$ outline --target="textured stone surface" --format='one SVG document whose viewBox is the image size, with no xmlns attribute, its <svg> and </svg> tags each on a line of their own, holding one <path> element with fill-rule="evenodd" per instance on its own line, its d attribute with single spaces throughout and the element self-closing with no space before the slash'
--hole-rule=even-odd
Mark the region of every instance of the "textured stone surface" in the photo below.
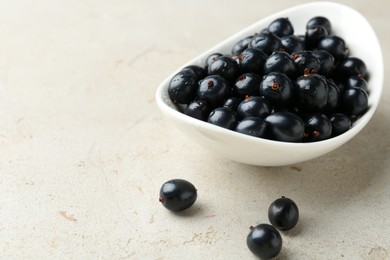
<svg viewBox="0 0 390 260">
<path fill-rule="evenodd" d="M 356 138 L 337 150 L 321 158 L 291 166 L 272 168 L 247 166 L 220 158 L 199 146 L 164 120 L 154 101 L 155 90 L 162 80 L 185 62 L 232 34 L 273 12 L 308 1 L 275 1 L 270 4 L 260 1 L 189 1 L 185 0 L 147 1 L 25 1 L 0 1 L 0 256 L 6 259 L 253 259 L 245 241 L 249 226 L 268 221 L 266 213 L 269 204 L 281 194 L 293 198 L 300 208 L 301 218 L 297 227 L 290 232 L 283 233 L 284 245 L 279 259 L 390 259 L 390 152 L 389 83 L 386 77 L 382 102 L 372 120 Z M 186 178 L 198 187 L 198 201 L 191 209 L 179 215 L 171 214 L 158 203 L 158 192 L 162 183 L 171 178 Z M 381 41 L 385 63 L 389 60 L 388 3 L 375 4 L 365 1 L 341 1 L 360 11 L 373 25 Z M 390 73 L 386 66 L 385 75 Z"/>
</svg>

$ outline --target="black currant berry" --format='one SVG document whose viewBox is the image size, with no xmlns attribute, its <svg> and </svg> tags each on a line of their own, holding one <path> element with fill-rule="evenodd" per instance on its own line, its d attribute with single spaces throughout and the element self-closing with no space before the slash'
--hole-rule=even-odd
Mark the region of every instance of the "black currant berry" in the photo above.
<svg viewBox="0 0 390 260">
<path fill-rule="evenodd" d="M 332 32 L 332 27 L 330 22 L 326 17 L 318 16 L 317 16 L 312 18 L 307 22 L 306 29 L 307 30 L 313 27 L 317 26 L 321 26 L 325 28 L 330 35 Z"/>
<path fill-rule="evenodd" d="M 226 99 L 223 105 L 223 107 L 229 108 L 230 109 L 234 111 L 236 111 L 238 107 L 238 106 L 242 101 L 244 99 L 236 97 L 235 97 L 231 97 L 227 99 Z"/>
<path fill-rule="evenodd" d="M 339 113 L 335 113 L 337 114 L 332 114 L 329 119 L 332 125 L 332 137 L 340 135 L 345 132 L 349 130 L 352 124 L 351 119 L 347 116 L 345 114 Z"/>
<path fill-rule="evenodd" d="M 329 119 L 323 114 L 310 114 L 305 117 L 305 131 L 303 139 L 303 141 L 307 142 L 311 142 L 324 140 L 330 138 L 332 133 L 332 125 Z"/>
<path fill-rule="evenodd" d="M 263 34 L 255 35 L 251 40 L 249 47 L 254 47 L 259 49 L 263 51 L 265 54 L 270 55 L 275 51 L 281 50 L 282 46 L 281 41 L 279 37 L 274 34 L 270 33 L 265 33 Z"/>
<path fill-rule="evenodd" d="M 280 38 L 283 50 L 290 54 L 294 52 L 303 51 L 305 48 L 304 42 L 302 39 L 295 35 L 288 35 Z"/>
<path fill-rule="evenodd" d="M 245 98 L 247 96 L 258 96 L 259 94 L 259 86 L 262 79 L 259 74 L 253 73 L 246 73 L 238 77 L 237 81 L 233 84 L 233 93 L 239 97 L 241 98 Z"/>
<path fill-rule="evenodd" d="M 311 51 L 299 51 L 301 52 L 296 52 L 291 55 L 296 65 L 298 75 L 315 74 L 319 70 L 320 66 L 320 62 L 314 55 Z"/>
<path fill-rule="evenodd" d="M 345 90 L 342 97 L 341 104 L 342 108 L 345 112 L 348 115 L 353 116 L 357 116 L 362 114 L 367 111 L 368 107 L 368 96 L 367 94 L 363 89 L 359 88 L 350 88 L 346 90 Z"/>
<path fill-rule="evenodd" d="M 239 40 L 232 48 L 232 52 L 231 50 L 232 55 L 237 55 L 239 54 L 246 49 L 247 49 L 250 42 L 253 37 L 254 36 L 249 36 Z"/>
<path fill-rule="evenodd" d="M 325 78 L 317 74 L 313 74 L 308 76 L 301 76 L 296 80 L 298 97 L 298 104 L 301 109 L 306 112 L 319 112 L 323 110 L 326 106 L 328 97 L 328 87 Z"/>
<path fill-rule="evenodd" d="M 235 81 L 239 74 L 239 67 L 237 63 L 233 58 L 226 56 L 219 56 L 213 63 L 212 62 L 208 68 L 208 74 L 211 75 L 219 75 L 223 77 L 229 81 Z"/>
<path fill-rule="evenodd" d="M 354 57 L 349 57 L 341 61 L 337 68 L 337 73 L 339 77 L 343 77 L 344 78 L 352 76 L 355 76 L 359 78 L 366 78 L 367 76 L 367 69 L 365 64 L 361 59 Z"/>
<path fill-rule="evenodd" d="M 185 114 L 189 116 L 203 121 L 207 121 L 209 114 L 211 110 L 209 105 L 208 105 L 206 101 L 202 100 L 196 100 L 192 102 L 185 108 L 184 113 Z"/>
<path fill-rule="evenodd" d="M 237 113 L 240 120 L 241 119 L 248 117 L 259 117 L 263 118 L 270 114 L 271 108 L 268 100 L 260 96 L 248 96 L 240 103 L 237 109 Z"/>
<path fill-rule="evenodd" d="M 248 248 L 253 254 L 262 259 L 269 259 L 275 257 L 280 253 L 282 246 L 282 238 L 278 230 L 272 226 L 268 224 L 261 224 L 250 228 L 251 230 L 248 235 L 246 240 Z"/>
<path fill-rule="evenodd" d="M 305 46 L 307 50 L 311 50 L 315 49 L 320 41 L 326 36 L 328 36 L 328 32 L 327 31 L 323 26 L 317 25 L 318 26 L 314 26 L 307 29 L 305 36 Z"/>
<path fill-rule="evenodd" d="M 364 90 L 368 93 L 369 92 L 368 85 L 367 81 L 363 78 L 355 76 L 350 76 L 344 81 L 344 85 L 345 89 L 348 89 L 354 87 L 360 88 Z"/>
<path fill-rule="evenodd" d="M 320 63 L 320 67 L 317 72 L 317 73 L 321 75 L 328 76 L 330 75 L 334 68 L 334 57 L 328 52 L 324 50 L 315 50 L 311 53 L 318 59 Z"/>
<path fill-rule="evenodd" d="M 340 106 L 341 92 L 339 86 L 332 80 L 328 79 L 326 80 L 328 87 L 328 95 L 326 107 L 326 112 L 328 113 L 335 112 L 339 107 Z"/>
<path fill-rule="evenodd" d="M 271 224 L 276 228 L 280 230 L 289 230 L 293 228 L 298 223 L 299 217 L 299 211 L 296 203 L 292 200 L 283 196 L 282 197 L 272 202 L 268 210 L 268 217 Z"/>
<path fill-rule="evenodd" d="M 215 61 L 220 57 L 224 55 L 220 53 L 213 53 L 209 55 L 206 59 L 206 68 L 207 68 Z"/>
<path fill-rule="evenodd" d="M 236 112 L 235 112 L 230 109 L 226 107 L 221 107 L 214 109 L 210 114 L 208 118 L 208 122 L 215 125 L 228 129 L 233 130 L 236 126 L 238 122 Z"/>
<path fill-rule="evenodd" d="M 242 52 L 237 56 L 237 60 L 240 70 L 241 73 L 257 73 L 261 75 L 263 74 L 263 68 L 264 64 L 266 61 L 268 56 L 261 50 L 257 48 L 248 48 Z"/>
<path fill-rule="evenodd" d="M 264 74 L 266 75 L 272 72 L 280 72 L 285 74 L 290 77 L 294 77 L 296 74 L 296 66 L 294 61 L 288 53 L 283 51 L 276 51 L 270 56 L 269 56 L 264 65 Z"/>
<path fill-rule="evenodd" d="M 341 38 L 332 34 L 321 39 L 317 46 L 317 49 L 322 50 L 328 51 L 335 59 L 337 61 L 339 61 L 345 59 L 348 55 L 349 50 L 348 49 L 344 40 Z"/>
<path fill-rule="evenodd" d="M 289 77 L 284 74 L 277 72 L 272 72 L 265 76 L 259 85 L 259 93 L 272 103 L 275 106 L 280 108 L 283 107 L 288 107 L 292 102 L 293 95 L 294 91 L 294 87 Z"/>
<path fill-rule="evenodd" d="M 197 198 L 197 190 L 193 184 L 188 181 L 181 179 L 173 179 L 164 183 L 160 189 L 160 195 L 159 200 L 166 209 L 176 212 L 182 211 L 192 206 L 195 202 Z"/>
<path fill-rule="evenodd" d="M 267 31 L 276 35 L 279 37 L 285 36 L 288 35 L 292 35 L 294 32 L 293 26 L 288 18 L 278 18 L 269 24 Z"/>
<path fill-rule="evenodd" d="M 235 129 L 237 132 L 252 136 L 261 138 L 264 136 L 266 129 L 266 124 L 263 118 L 255 117 L 247 117 L 240 121 L 237 125 Z"/>
<path fill-rule="evenodd" d="M 274 140 L 288 142 L 301 142 L 304 134 L 305 125 L 303 120 L 298 116 L 290 112 L 281 111 L 279 112 L 275 112 L 266 117 L 265 121 L 267 122 L 268 137 Z"/>
<path fill-rule="evenodd" d="M 207 76 L 207 71 L 202 67 L 195 65 L 191 65 L 187 66 L 182 69 L 183 71 L 186 70 L 190 70 L 195 73 L 196 76 L 198 81 L 202 79 Z"/>
<path fill-rule="evenodd" d="M 187 104 L 194 100 L 198 86 L 198 78 L 196 74 L 191 70 L 183 70 L 174 75 L 169 84 L 168 88 L 168 92 L 169 96 L 173 103 Z"/>
<path fill-rule="evenodd" d="M 221 76 L 217 75 L 212 75 L 203 79 L 199 84 L 197 92 L 197 96 L 199 100 L 204 100 L 208 103 L 213 107 L 216 107 L 222 104 L 225 100 L 230 94 L 231 88 L 230 83 Z"/>
</svg>

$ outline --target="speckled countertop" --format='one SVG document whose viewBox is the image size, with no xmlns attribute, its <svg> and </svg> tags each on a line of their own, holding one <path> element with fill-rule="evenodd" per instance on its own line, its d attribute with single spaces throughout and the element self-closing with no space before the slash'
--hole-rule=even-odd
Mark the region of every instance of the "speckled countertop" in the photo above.
<svg viewBox="0 0 390 260">
<path fill-rule="evenodd" d="M 225 38 L 271 13 L 308 1 L 288 0 L 267 2 L 261 1 L 191 1 L 185 0 L 147 1 L 74 1 L 0 1 L 0 259 L 255 259 L 245 245 L 248 226 L 268 221 L 266 213 L 269 203 L 282 194 L 293 198 L 300 208 L 301 220 L 292 232 L 283 233 L 284 245 L 279 259 L 390 259 L 390 102 L 390 93 L 386 77 L 382 101 L 372 120 L 357 137 L 337 150 L 315 160 L 290 166 L 272 168 L 243 165 L 218 157 L 186 137 L 163 118 L 156 105 L 154 97 L 157 86 L 167 75 L 192 58 Z M 171 214 L 157 202 L 160 185 L 170 178 L 184 178 L 194 183 L 199 193 L 197 202 L 192 208 L 179 215 Z M 385 63 L 389 60 L 390 35 L 388 31 L 390 2 L 360 1 L 342 1 L 366 16 L 376 31 L 381 42 Z M 386 66 L 385 75 L 390 73 Z"/>
</svg>

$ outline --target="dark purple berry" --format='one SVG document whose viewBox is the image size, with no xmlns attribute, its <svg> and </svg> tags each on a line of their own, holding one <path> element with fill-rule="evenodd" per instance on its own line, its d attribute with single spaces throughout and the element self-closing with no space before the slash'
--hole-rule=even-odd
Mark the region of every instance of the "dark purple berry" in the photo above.
<svg viewBox="0 0 390 260">
<path fill-rule="evenodd" d="M 289 77 L 284 74 L 277 72 L 272 72 L 264 77 L 259 86 L 259 93 L 272 103 L 275 106 L 280 107 L 278 108 L 284 107 L 288 107 L 291 103 L 293 96 L 294 91 L 294 87 Z"/>
<path fill-rule="evenodd" d="M 237 117 L 235 112 L 230 109 L 226 107 L 221 107 L 214 109 L 210 114 L 208 118 L 208 122 L 215 125 L 228 129 L 233 130 L 236 126 L 238 122 Z"/>
<path fill-rule="evenodd" d="M 218 75 L 212 75 L 205 78 L 200 82 L 199 87 L 197 91 L 197 96 L 199 100 L 204 100 L 214 107 L 221 105 L 230 94 L 231 88 L 230 84 L 222 77 Z"/>
<path fill-rule="evenodd" d="M 304 134 L 305 125 L 303 120 L 298 116 L 290 112 L 281 111 L 279 112 L 275 112 L 266 117 L 265 121 L 267 122 L 268 133 L 270 138 L 274 140 L 288 142 L 301 142 Z"/>
<path fill-rule="evenodd" d="M 253 254 L 262 259 L 269 259 L 275 257 L 280 253 L 282 246 L 282 238 L 278 230 L 272 226 L 268 224 L 260 224 L 255 227 L 250 227 L 251 230 L 247 237 L 247 245 L 249 249 Z"/>
<path fill-rule="evenodd" d="M 299 77 L 296 81 L 297 86 L 298 102 L 298 106 L 304 111 L 309 112 L 319 112 L 323 110 L 326 106 L 328 97 L 328 87 L 325 78 L 317 74 L 311 74 L 313 75 Z"/>
<path fill-rule="evenodd" d="M 305 48 L 304 41 L 299 37 L 295 35 L 288 35 L 280 38 L 282 47 L 283 50 L 290 54 L 294 52 L 303 51 Z"/>
<path fill-rule="evenodd" d="M 367 76 L 367 69 L 365 64 L 361 59 L 354 57 L 349 57 L 341 61 L 337 68 L 338 77 L 345 78 L 352 76 L 355 76 L 359 78 L 366 78 Z"/>
<path fill-rule="evenodd" d="M 345 132 L 349 130 L 352 124 L 351 119 L 347 116 L 345 114 L 339 113 L 335 113 L 337 114 L 332 114 L 329 118 L 332 125 L 332 137 L 340 135 Z"/>
<path fill-rule="evenodd" d="M 293 26 L 288 18 L 278 18 L 269 24 L 267 31 L 276 35 L 279 37 L 285 36 L 288 35 L 292 35 L 294 32 Z"/>
<path fill-rule="evenodd" d="M 353 116 L 357 116 L 362 114 L 366 112 L 368 108 L 368 96 L 366 92 L 362 89 L 360 88 L 349 88 L 344 91 L 342 98 L 341 105 L 344 112 L 348 115 Z"/>
<path fill-rule="evenodd" d="M 240 40 L 235 44 L 234 45 L 231 52 L 233 56 L 234 55 L 238 55 L 239 54 L 246 49 L 247 49 L 250 42 L 253 37 L 254 36 L 249 36 Z"/>
<path fill-rule="evenodd" d="M 182 211 L 192 206 L 195 202 L 197 198 L 197 191 L 194 185 L 186 180 L 180 179 L 172 179 L 172 180 L 165 182 L 160 189 L 160 193 L 159 200 L 166 209 L 176 212 Z"/>
<path fill-rule="evenodd" d="M 332 130 L 332 126 L 330 120 L 323 114 L 312 114 L 305 117 L 305 131 L 303 141 L 307 142 L 311 142 L 324 140 L 330 138 L 331 136 Z"/>
<path fill-rule="evenodd" d="M 168 92 L 169 96 L 173 103 L 187 104 L 194 100 L 198 86 L 198 78 L 196 74 L 191 70 L 183 70 L 174 75 L 169 84 L 168 88 Z"/>
<path fill-rule="evenodd" d="M 237 109 L 237 113 L 240 120 L 241 119 L 248 117 L 259 117 L 263 118 L 270 114 L 271 109 L 270 106 L 269 101 L 264 98 L 260 96 L 248 96 L 240 103 Z"/>
<path fill-rule="evenodd" d="M 320 66 L 317 72 L 317 73 L 321 75 L 328 76 L 330 75 L 334 68 L 334 57 L 328 52 L 324 50 L 315 50 L 311 53 L 318 59 L 320 63 Z"/>
<path fill-rule="evenodd" d="M 259 74 L 251 73 L 246 73 L 238 77 L 237 81 L 233 84 L 233 93 L 239 97 L 241 98 L 245 98 L 247 96 L 258 96 L 259 94 L 259 86 L 262 79 Z"/>
<path fill-rule="evenodd" d="M 278 38 L 275 34 L 269 33 L 265 33 L 263 34 L 255 35 L 251 40 L 249 47 L 254 47 L 259 49 L 263 51 L 265 54 L 270 55 L 275 51 L 281 50 L 282 46 L 281 41 L 279 37 Z"/>
<path fill-rule="evenodd" d="M 208 105 L 206 101 L 202 100 L 196 100 L 192 102 L 185 108 L 184 113 L 185 114 L 192 117 L 203 121 L 207 121 L 209 114 L 211 110 L 209 105 Z"/>
<path fill-rule="evenodd" d="M 317 16 L 312 18 L 307 22 L 306 29 L 307 30 L 313 27 L 317 26 L 321 26 L 325 28 L 330 35 L 332 32 L 332 27 L 330 22 L 326 17 L 318 16 Z"/>
<path fill-rule="evenodd" d="M 272 202 L 269 207 L 268 212 L 268 217 L 271 224 L 276 228 L 280 230 L 289 230 L 296 226 L 298 222 L 299 218 L 299 212 L 298 208 L 296 204 L 292 199 L 282 196 L 282 197 Z"/>
<path fill-rule="evenodd" d="M 296 65 L 294 61 L 288 53 L 283 51 L 276 51 L 270 56 L 269 56 L 264 65 L 264 75 L 268 74 L 272 72 L 280 72 L 285 74 L 290 77 L 294 77 L 296 74 Z"/>
<path fill-rule="evenodd" d="M 344 40 L 341 38 L 337 36 L 333 35 L 331 35 L 324 37 L 318 44 L 317 49 L 322 50 L 324 50 L 328 52 L 334 57 L 336 61 L 339 61 L 345 59 L 348 55 L 349 50 L 348 49 Z"/>
<path fill-rule="evenodd" d="M 314 56 L 313 52 L 309 51 L 299 51 L 301 52 L 296 52 L 291 55 L 296 65 L 298 75 L 315 74 L 319 70 L 320 66 L 320 61 Z"/>
<path fill-rule="evenodd" d="M 311 50 L 315 49 L 320 41 L 326 36 L 328 36 L 328 32 L 327 31 L 323 26 L 317 25 L 318 26 L 314 26 L 307 29 L 305 36 L 305 46 L 307 50 Z"/>
<path fill-rule="evenodd" d="M 237 60 L 240 70 L 241 73 L 257 73 L 261 75 L 263 74 L 263 68 L 264 64 L 266 61 L 268 56 L 261 50 L 257 48 L 248 48 L 245 50 L 237 56 Z"/>
<path fill-rule="evenodd" d="M 208 74 L 211 75 L 219 75 L 231 82 L 236 80 L 240 72 L 239 71 L 239 67 L 237 63 L 233 58 L 226 56 L 221 56 L 216 59 L 208 68 Z"/>
<path fill-rule="evenodd" d="M 266 129 L 266 124 L 263 118 L 255 117 L 247 117 L 243 119 L 236 125 L 235 131 L 248 135 L 249 135 L 260 138 L 264 136 Z"/>
</svg>

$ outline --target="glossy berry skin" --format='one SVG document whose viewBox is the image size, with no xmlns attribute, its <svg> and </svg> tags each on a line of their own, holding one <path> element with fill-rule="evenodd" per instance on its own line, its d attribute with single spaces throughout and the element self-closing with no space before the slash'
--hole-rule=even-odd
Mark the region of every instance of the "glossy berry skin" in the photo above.
<svg viewBox="0 0 390 260">
<path fill-rule="evenodd" d="M 280 38 L 275 35 L 271 33 L 265 33 L 263 34 L 255 35 L 251 40 L 249 47 L 254 47 L 259 49 L 263 51 L 265 54 L 270 55 L 275 51 L 276 51 L 280 50 L 282 46 Z"/>
<path fill-rule="evenodd" d="M 317 72 L 318 74 L 326 76 L 329 76 L 332 72 L 334 68 L 334 57 L 328 52 L 324 50 L 315 50 L 311 53 L 320 61 L 320 67 Z"/>
<path fill-rule="evenodd" d="M 269 24 L 267 31 L 276 35 L 279 37 L 285 36 L 287 35 L 291 35 L 294 33 L 294 29 L 289 19 L 287 18 L 278 18 Z"/>
<path fill-rule="evenodd" d="M 236 126 L 238 122 L 236 112 L 235 112 L 230 109 L 226 107 L 221 107 L 214 109 L 210 114 L 208 118 L 208 122 L 215 125 L 228 129 L 233 130 Z"/>
<path fill-rule="evenodd" d="M 235 81 L 238 76 L 240 72 L 239 71 L 239 67 L 236 61 L 230 57 L 226 56 L 220 56 L 222 57 L 218 57 L 213 63 L 212 62 L 208 68 L 208 74 L 211 75 L 219 75 L 223 77 L 229 81 Z"/>
<path fill-rule="evenodd" d="M 328 36 L 328 33 L 326 29 L 322 26 L 317 25 L 317 26 L 312 27 L 308 28 L 305 34 L 305 45 L 307 50 L 311 50 L 315 49 L 320 41 L 321 40 L 326 36 Z"/>
<path fill-rule="evenodd" d="M 220 53 L 213 53 L 209 55 L 206 59 L 206 68 L 207 68 L 215 61 L 220 57 L 224 55 Z"/>
<path fill-rule="evenodd" d="M 332 27 L 330 21 L 325 17 L 319 16 L 317 16 L 312 18 L 307 22 L 306 26 L 306 30 L 307 30 L 313 27 L 317 26 L 321 26 L 325 28 L 327 30 L 328 34 L 331 34 L 332 32 Z"/>
<path fill-rule="evenodd" d="M 339 107 L 340 105 L 341 93 L 340 89 L 336 83 L 332 80 L 328 79 L 326 80 L 328 87 L 328 95 L 326 107 L 326 112 L 329 113 L 336 111 Z"/>
<path fill-rule="evenodd" d="M 296 73 L 296 66 L 294 61 L 288 53 L 283 51 L 276 51 L 270 56 L 269 56 L 264 65 L 264 74 L 266 75 L 272 72 L 280 72 L 285 74 L 290 77 L 294 77 Z"/>
<path fill-rule="evenodd" d="M 237 55 L 239 54 L 246 49 L 247 49 L 250 42 L 253 37 L 252 35 L 247 37 L 246 37 L 240 40 L 232 47 L 232 52 L 231 50 L 232 55 Z"/>
<path fill-rule="evenodd" d="M 181 179 L 173 179 L 164 183 L 160 189 L 160 195 L 159 200 L 165 208 L 171 211 L 177 212 L 182 211 L 192 206 L 195 202 L 197 198 L 197 190 L 193 184 L 188 181 Z"/>
<path fill-rule="evenodd" d="M 322 50 L 328 51 L 335 59 L 337 61 L 343 60 L 344 59 L 348 56 L 348 52 L 349 52 L 345 42 L 343 39 L 337 36 L 333 35 L 329 35 L 325 37 L 318 43 L 317 49 Z"/>
<path fill-rule="evenodd" d="M 259 93 L 272 103 L 275 106 L 280 108 L 284 107 L 288 107 L 292 102 L 293 95 L 294 91 L 294 87 L 289 77 L 282 73 L 276 72 L 272 72 L 265 76 L 259 85 Z"/>
<path fill-rule="evenodd" d="M 191 65 L 187 66 L 182 69 L 183 71 L 187 70 L 191 70 L 197 77 L 197 79 L 198 81 L 206 77 L 207 76 L 207 72 L 204 68 L 197 65 Z"/>
<path fill-rule="evenodd" d="M 280 253 L 282 246 L 282 238 L 278 230 L 272 226 L 268 224 L 260 224 L 254 227 L 251 227 L 251 230 L 248 235 L 246 240 L 249 250 L 255 255 L 261 259 L 269 259 L 275 257 Z"/>
<path fill-rule="evenodd" d="M 240 70 L 241 73 L 257 73 L 261 75 L 263 74 L 263 67 L 266 61 L 268 56 L 261 50 L 257 48 L 247 48 L 241 53 L 237 56 L 238 63 Z"/>
<path fill-rule="evenodd" d="M 312 75 L 299 77 L 296 81 L 298 98 L 298 105 L 303 111 L 310 112 L 319 112 L 323 110 L 326 106 L 328 97 L 328 87 L 325 78 L 317 74 Z"/>
<path fill-rule="evenodd" d="M 213 107 L 216 107 L 222 104 L 225 100 L 230 94 L 231 88 L 230 83 L 228 82 L 222 77 L 218 75 L 212 75 L 203 79 L 200 83 L 197 92 L 197 96 L 199 100 L 204 100 L 208 103 Z"/>
<path fill-rule="evenodd" d="M 278 141 L 291 142 L 300 142 L 303 138 L 305 126 L 304 121 L 298 116 L 290 112 L 284 111 L 278 111 L 280 112 L 275 112 L 266 117 L 265 120 L 267 123 L 268 134 L 268 138 Z"/>
<path fill-rule="evenodd" d="M 237 81 L 233 84 L 233 93 L 239 97 L 241 98 L 245 98 L 247 96 L 258 96 L 259 94 L 259 86 L 262 80 L 262 79 L 259 74 L 253 73 L 246 73 L 238 77 Z"/>
<path fill-rule="evenodd" d="M 283 50 L 290 54 L 294 52 L 303 51 L 305 48 L 304 42 L 302 39 L 295 35 L 288 35 L 280 38 L 282 47 Z"/>
<path fill-rule="evenodd" d="M 191 70 L 183 70 L 174 75 L 169 84 L 168 88 L 168 92 L 169 96 L 173 103 L 186 104 L 190 103 L 195 98 L 198 85 L 198 78 L 196 74 Z"/>
<path fill-rule="evenodd" d="M 242 119 L 248 117 L 259 117 L 263 118 L 267 116 L 270 113 L 271 109 L 269 102 L 264 98 L 260 96 L 251 96 L 246 98 L 238 105 L 237 112 L 239 119 Z"/>
<path fill-rule="evenodd" d="M 368 85 L 367 81 L 363 78 L 362 78 L 355 76 L 350 76 L 344 81 L 344 85 L 345 89 L 348 89 L 354 87 L 360 88 L 364 90 L 368 93 Z"/>
<path fill-rule="evenodd" d="M 266 128 L 266 124 L 263 118 L 255 117 L 247 117 L 240 121 L 237 125 L 235 129 L 237 132 L 256 137 L 262 138 L 265 134 Z"/>
<path fill-rule="evenodd" d="M 203 121 L 207 121 L 210 111 L 210 107 L 205 100 L 196 100 L 192 102 L 185 108 L 184 113 L 185 114 L 189 116 Z"/>
<path fill-rule="evenodd" d="M 242 101 L 244 99 L 236 97 L 235 97 L 231 97 L 227 99 L 226 99 L 223 105 L 223 107 L 225 107 L 231 109 L 232 111 L 236 111 L 238 107 L 238 106 Z"/>
<path fill-rule="evenodd" d="M 317 73 L 320 67 L 320 61 L 314 55 L 311 51 L 299 51 L 301 52 L 296 52 L 292 54 L 292 58 L 294 61 L 296 65 L 298 75 L 312 74 Z"/>
<path fill-rule="evenodd" d="M 352 76 L 357 76 L 355 77 L 363 78 L 367 77 L 367 69 L 365 64 L 361 59 L 354 57 L 348 57 L 340 62 L 337 69 L 338 76 L 344 78 Z"/>
<path fill-rule="evenodd" d="M 329 119 L 323 114 L 311 114 L 307 116 L 306 116 L 304 122 L 305 120 L 305 132 L 304 136 L 303 141 L 307 142 L 311 142 L 324 140 L 329 138 L 331 137 L 332 129 L 332 125 Z"/>
<path fill-rule="evenodd" d="M 296 203 L 292 200 L 283 196 L 282 197 L 272 202 L 268 210 L 268 217 L 271 224 L 276 228 L 280 230 L 291 230 L 298 223 L 299 217 L 299 211 Z"/>
<path fill-rule="evenodd" d="M 352 116 L 350 115 L 357 116 L 363 114 L 368 108 L 368 96 L 366 92 L 363 89 L 359 88 L 351 88 L 346 90 L 345 90 L 343 94 L 341 103 L 342 107 L 346 114 Z"/>
<path fill-rule="evenodd" d="M 329 119 L 332 125 L 332 137 L 340 135 L 345 132 L 349 130 L 352 125 L 351 119 L 347 116 L 345 114 L 339 113 L 335 113 L 330 116 Z"/>
</svg>

